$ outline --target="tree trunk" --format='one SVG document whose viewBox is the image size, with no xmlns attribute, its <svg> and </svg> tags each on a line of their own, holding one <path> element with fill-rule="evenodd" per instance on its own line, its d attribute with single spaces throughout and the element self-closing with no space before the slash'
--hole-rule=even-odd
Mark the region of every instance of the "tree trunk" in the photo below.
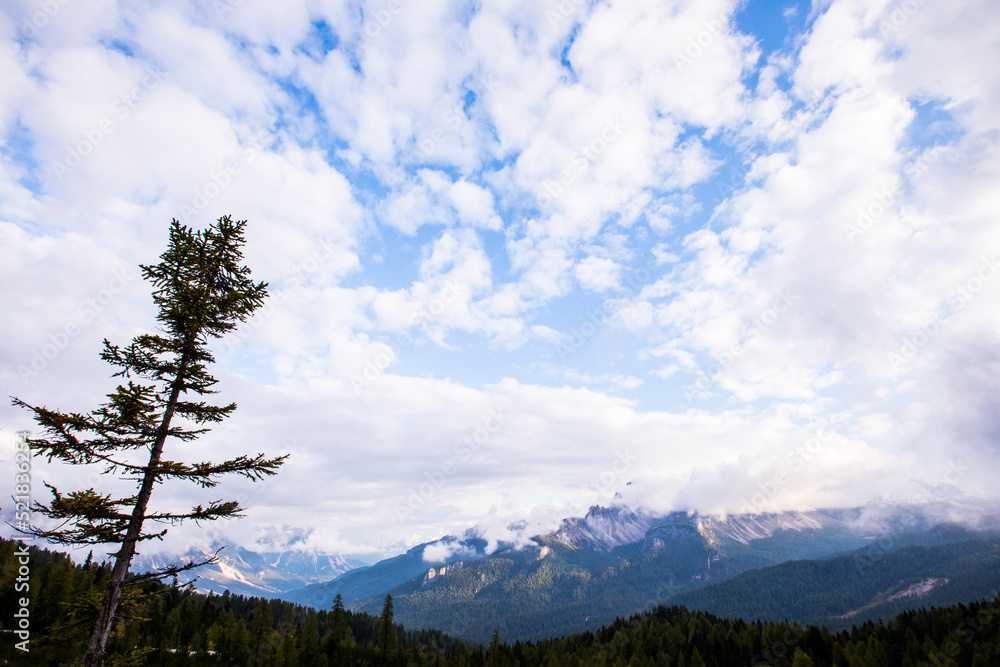
<svg viewBox="0 0 1000 667">
<path fill-rule="evenodd" d="M 172 384 L 170 397 L 151 451 L 149 461 L 122 546 L 117 553 L 111 576 L 106 587 L 99 616 L 95 623 L 83 661 L 84 667 L 104 667 L 105 646 L 123 590 L 125 576 L 128 572 L 140 535 L 152 489 L 158 475 L 155 470 L 159 462 L 172 418 L 182 387 L 184 374 L 190 358 L 189 349 L 184 350 L 177 375 Z"/>
</svg>

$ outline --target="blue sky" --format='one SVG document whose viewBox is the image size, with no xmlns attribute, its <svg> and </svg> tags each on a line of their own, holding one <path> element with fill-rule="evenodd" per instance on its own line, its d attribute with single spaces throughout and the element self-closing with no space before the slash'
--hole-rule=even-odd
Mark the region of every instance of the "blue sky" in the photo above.
<svg viewBox="0 0 1000 667">
<path fill-rule="evenodd" d="M 540 531 L 596 502 L 719 513 L 949 499 L 969 507 L 994 500 L 998 426 L 991 401 L 998 363 L 997 117 L 1000 76 L 995 40 L 1000 14 L 987 0 L 959 4 L 844 0 L 810 3 L 730 2 L 400 2 L 37 3 L 6 2 L 0 23 L 10 47 L 0 54 L 0 313 L 0 378 L 9 395 L 67 410 L 92 409 L 113 386 L 98 356 L 102 338 L 120 342 L 154 326 L 151 302 L 135 266 L 156 260 L 173 216 L 200 228 L 225 213 L 248 221 L 247 263 L 271 287 L 272 303 L 218 350 L 220 389 L 241 409 L 200 444 L 221 456 L 248 450 L 293 454 L 280 476 L 264 487 L 228 482 L 221 490 L 248 503 L 248 519 L 205 530 L 174 529 L 166 550 L 215 539 L 273 544 L 275 534 L 307 533 L 309 546 L 346 553 L 385 552 L 476 524 L 499 540 L 515 518 Z M 118 488 L 120 482 L 39 462 L 36 474 L 61 485 Z M 6 406 L 0 409 L 0 446 L 9 450 L 27 415 Z M 203 502 L 198 489 L 163 488 L 164 505 Z"/>
</svg>

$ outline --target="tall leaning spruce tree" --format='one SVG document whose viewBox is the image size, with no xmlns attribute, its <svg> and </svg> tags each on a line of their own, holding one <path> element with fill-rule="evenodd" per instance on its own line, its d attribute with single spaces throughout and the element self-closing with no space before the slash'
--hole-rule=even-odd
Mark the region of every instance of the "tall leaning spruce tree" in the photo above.
<svg viewBox="0 0 1000 667">
<path fill-rule="evenodd" d="M 145 576 L 125 579 L 139 542 L 162 538 L 167 529 L 149 530 L 148 524 L 175 524 L 191 518 L 196 521 L 242 516 L 238 502 L 217 500 L 180 512 L 150 508 L 150 500 L 155 484 L 181 478 L 205 488 L 214 487 L 222 474 L 239 474 L 255 481 L 274 474 L 286 457 L 242 456 L 221 462 L 184 463 L 163 457 L 167 440 L 190 441 L 209 430 L 206 425 L 222 421 L 234 411 L 237 405 L 216 406 L 198 399 L 213 392 L 216 381 L 206 369 L 214 360 L 208 343 L 232 331 L 254 313 L 267 296 L 265 282 L 253 283 L 249 269 L 241 264 L 246 221 L 234 221 L 227 215 L 204 231 L 196 231 L 172 220 L 168 247 L 156 265 L 140 266 L 144 278 L 152 284 L 152 297 L 158 309 L 159 333 L 139 335 L 125 348 L 106 341 L 100 357 L 119 369 L 112 375 L 129 380 L 108 395 L 109 401 L 91 413 L 64 413 L 30 405 L 15 397 L 14 403 L 29 410 L 44 432 L 28 442 L 36 454 L 74 465 L 93 464 L 103 466 L 103 473 L 136 482 L 135 495 L 114 498 L 92 488 L 65 493 L 47 484 L 52 496 L 48 504 L 36 503 L 33 510 L 55 521 L 54 528 L 31 527 L 28 532 L 53 543 L 69 545 L 116 545 L 113 567 L 82 663 L 88 667 L 103 666 L 105 646 L 125 586 L 137 581 L 165 577 L 209 563 L 215 558 L 167 567 Z"/>
</svg>

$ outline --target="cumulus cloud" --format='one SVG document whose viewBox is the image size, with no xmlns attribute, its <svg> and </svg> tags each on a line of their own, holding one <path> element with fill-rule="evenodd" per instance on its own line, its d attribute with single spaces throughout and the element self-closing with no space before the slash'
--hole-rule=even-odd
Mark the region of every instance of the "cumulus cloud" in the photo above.
<svg viewBox="0 0 1000 667">
<path fill-rule="evenodd" d="M 621 268 L 617 263 L 609 259 L 590 256 L 583 259 L 574 267 L 574 274 L 582 287 L 593 291 L 602 292 L 613 289 L 619 286 L 619 276 Z"/>
<path fill-rule="evenodd" d="M 245 259 L 272 292 L 271 302 L 218 349 L 222 395 L 241 404 L 234 418 L 204 438 L 218 456 L 285 449 L 293 455 L 280 475 L 264 486 L 227 480 L 219 492 L 246 498 L 249 518 L 217 529 L 251 546 L 266 526 L 308 531 L 308 544 L 355 554 L 461 533 L 476 522 L 491 543 L 516 541 L 594 503 L 618 501 L 664 510 L 738 511 L 747 503 L 780 509 L 861 503 L 881 495 L 918 499 L 944 482 L 975 496 L 992 487 L 998 427 L 988 399 L 997 364 L 997 108 L 1000 103 L 995 38 L 1000 16 L 992 3 L 880 3 L 834 0 L 788 22 L 789 32 L 775 49 L 739 26 L 753 6 L 729 1 L 542 5 L 521 0 L 460 10 L 444 2 L 403 9 L 377 30 L 364 31 L 374 7 L 241 5 L 224 14 L 188 6 L 66 4 L 33 30 L 27 5 L 4 7 L 0 29 L 17 48 L 1 52 L 0 129 L 0 382 L 25 400 L 70 411 L 92 408 L 113 385 L 97 356 L 103 337 L 119 342 L 156 327 L 151 302 L 136 268 L 162 253 L 171 217 L 200 228 L 226 212 L 250 220 Z M 68 487 L 93 482 L 90 472 L 40 464 L 38 475 Z M 4 452 L 26 419 L 8 406 L 0 409 Z M 190 504 L 197 492 L 165 486 L 157 499 L 172 507 Z M 198 537 L 197 530 L 178 529 L 165 549 Z M 808 451 L 821 422 L 835 435 Z"/>
</svg>

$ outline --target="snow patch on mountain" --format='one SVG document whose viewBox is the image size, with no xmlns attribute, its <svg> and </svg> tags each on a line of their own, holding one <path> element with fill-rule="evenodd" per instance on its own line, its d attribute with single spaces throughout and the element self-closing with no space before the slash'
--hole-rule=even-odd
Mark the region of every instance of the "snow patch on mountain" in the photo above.
<svg viewBox="0 0 1000 667">
<path fill-rule="evenodd" d="M 178 562 L 202 561 L 212 556 L 221 545 L 226 547 L 219 552 L 217 562 L 183 573 L 179 578 L 180 583 L 194 582 L 199 591 L 221 593 L 227 590 L 233 593 L 248 595 L 274 595 L 304 587 L 309 584 L 325 582 L 362 565 L 349 557 L 310 550 L 292 550 L 280 552 L 256 552 L 232 545 L 215 544 L 207 548 L 192 548 L 176 559 L 169 560 L 162 556 L 137 556 L 133 562 L 132 571 L 137 572 L 151 571 Z"/>
</svg>

